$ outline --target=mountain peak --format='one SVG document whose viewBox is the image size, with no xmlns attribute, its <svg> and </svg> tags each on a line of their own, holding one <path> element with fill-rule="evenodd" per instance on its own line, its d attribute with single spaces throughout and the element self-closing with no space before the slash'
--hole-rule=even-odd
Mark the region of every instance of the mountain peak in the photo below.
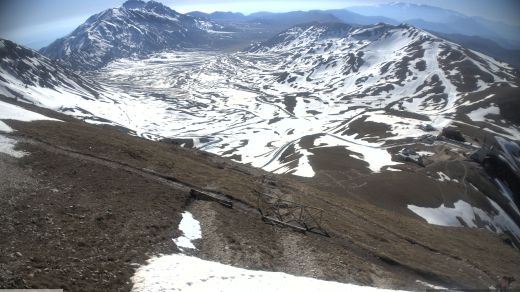
<svg viewBox="0 0 520 292">
<path fill-rule="evenodd" d="M 141 0 L 128 0 L 122 4 L 122 7 L 128 9 L 140 9 L 145 7 L 147 3 Z"/>
<path fill-rule="evenodd" d="M 159 2 L 151 0 L 146 2 L 141 0 L 128 0 L 122 4 L 122 8 L 135 10 L 136 9 L 143 9 L 149 11 L 150 11 L 161 14 L 168 14 L 174 12 L 174 10 L 173 10 L 167 6 Z"/>
<path fill-rule="evenodd" d="M 144 9 L 158 13 L 163 14 L 171 13 L 175 11 L 173 10 L 167 6 L 159 2 L 151 0 L 152 1 L 149 1 L 145 4 Z"/>
</svg>

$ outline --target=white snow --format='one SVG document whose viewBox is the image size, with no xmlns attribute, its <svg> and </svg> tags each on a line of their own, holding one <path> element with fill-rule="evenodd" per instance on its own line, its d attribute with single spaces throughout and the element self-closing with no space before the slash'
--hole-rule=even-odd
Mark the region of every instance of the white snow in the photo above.
<svg viewBox="0 0 520 292">
<path fill-rule="evenodd" d="M 520 229 L 505 211 L 495 202 L 491 199 L 487 198 L 495 212 L 487 212 L 479 208 L 474 207 L 468 203 L 462 200 L 455 202 L 453 207 L 447 207 L 443 204 L 436 208 L 422 207 L 411 205 L 407 206 L 410 210 L 426 220 L 429 224 L 445 226 L 461 227 L 466 226 L 472 228 L 477 228 L 484 225 L 489 229 L 495 229 L 494 231 L 502 232 L 507 230 L 513 233 L 516 237 L 520 239 Z"/>
<path fill-rule="evenodd" d="M 384 166 L 398 165 L 403 163 L 392 161 L 392 155 L 378 143 L 370 143 L 357 139 L 352 136 L 343 136 L 343 138 L 331 135 L 326 135 L 315 140 L 314 145 L 319 147 L 342 146 L 356 154 L 349 155 L 354 158 L 366 161 L 369 165 L 369 169 L 376 173 L 381 171 Z"/>
<path fill-rule="evenodd" d="M 189 249 L 193 249 L 197 248 L 193 245 L 192 241 L 202 238 L 200 223 L 196 220 L 190 212 L 187 211 L 183 212 L 181 221 L 179 225 L 179 229 L 184 234 L 178 238 L 174 239 L 173 240 L 177 246 L 181 249 L 185 248 Z"/>
<path fill-rule="evenodd" d="M 452 181 L 452 179 L 447 175 L 440 171 L 437 172 L 437 173 L 439 177 L 438 181 L 444 182 L 447 181 Z"/>
<path fill-rule="evenodd" d="M 312 156 L 313 154 L 305 149 L 304 149 L 297 144 L 296 140 L 287 144 L 279 150 L 276 152 L 278 152 L 271 161 L 267 162 L 265 165 L 261 165 L 263 169 L 276 173 L 289 173 L 300 176 L 305 177 L 313 177 L 315 173 L 309 161 L 309 156 Z M 297 158 L 294 158 L 288 161 L 280 161 L 280 157 L 283 153 L 289 146 L 293 146 L 295 150 L 295 156 L 302 156 Z M 293 164 L 296 159 L 297 161 L 297 167 L 293 169 L 289 165 Z M 264 161 L 263 159 L 259 161 Z"/>
<path fill-rule="evenodd" d="M 8 133 L 14 131 L 13 129 L 6 124 L 4 122 L 0 121 L 0 132 L 6 132 Z"/>
<path fill-rule="evenodd" d="M 59 121 L 59 120 L 47 117 L 43 115 L 30 111 L 18 106 L 1 101 L 0 102 L 0 120 L 17 120 L 26 122 L 40 120 L 46 120 Z M 10 132 L 13 130 L 4 123 L 0 121 L 0 131 L 6 132 Z"/>
<path fill-rule="evenodd" d="M 472 121 L 479 122 L 487 121 L 486 116 L 490 114 L 496 115 L 500 115 L 500 109 L 495 105 L 490 105 L 489 107 L 485 108 L 480 108 L 473 111 L 467 114 L 467 115 Z"/>
<path fill-rule="evenodd" d="M 435 155 L 435 153 L 430 151 L 416 151 L 419 156 L 430 156 Z"/>
<path fill-rule="evenodd" d="M 16 158 L 20 158 L 27 154 L 28 153 L 26 153 L 22 151 L 18 151 L 14 149 L 17 142 L 18 141 L 9 138 L 2 135 L 0 135 L 0 153 L 3 153 L 12 156 Z"/>
<path fill-rule="evenodd" d="M 408 209 L 409 209 L 421 217 L 425 219 L 428 223 L 436 225 L 447 226 L 453 226 L 460 227 L 464 226 L 460 220 L 464 221 L 470 227 L 477 227 L 473 221 L 475 217 L 475 213 L 471 205 L 461 200 L 460 201 L 455 202 L 453 208 L 445 207 L 444 204 L 437 208 L 420 207 L 412 205 L 408 205 Z"/>
<path fill-rule="evenodd" d="M 420 280 L 416 280 L 416 282 L 431 289 L 440 290 L 446 290 L 448 291 L 449 289 L 445 287 L 441 286 L 434 285 L 427 282 L 425 282 Z"/>
<path fill-rule="evenodd" d="M 215 262 L 203 260 L 198 258 L 180 254 L 173 254 L 156 257 L 149 260 L 147 265 L 140 267 L 132 278 L 133 285 L 132 292 L 172 291 L 193 292 L 211 292 L 215 291 L 238 292 L 248 291 L 252 292 L 277 291 L 281 292 L 292 291 L 310 292 L 323 291 L 332 292 L 357 291 L 361 292 L 382 291 L 396 291 L 371 287 L 320 280 L 312 278 L 295 276 L 279 272 L 256 271 L 239 268 Z"/>
<path fill-rule="evenodd" d="M 8 133 L 15 131 L 1 120 L 17 120 L 26 122 L 40 120 L 48 120 L 59 121 L 59 120 L 47 117 L 43 115 L 27 110 L 23 108 L 6 102 L 0 101 L 0 132 Z M 13 150 L 16 144 L 16 140 L 11 139 L 0 134 L 0 152 L 18 158 L 22 157 L 28 153 L 21 151 Z"/>
</svg>

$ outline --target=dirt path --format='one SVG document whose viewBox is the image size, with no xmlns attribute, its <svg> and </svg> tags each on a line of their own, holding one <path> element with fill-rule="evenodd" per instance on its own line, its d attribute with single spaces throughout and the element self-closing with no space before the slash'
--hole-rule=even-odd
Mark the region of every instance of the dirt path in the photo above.
<svg viewBox="0 0 520 292">
<path fill-rule="evenodd" d="M 28 137 L 18 138 L 14 137 L 18 142 L 31 144 L 47 151 L 61 155 L 65 155 L 73 159 L 90 162 L 117 170 L 121 170 L 138 175 L 144 178 L 151 179 L 181 191 L 188 191 L 194 186 L 185 182 L 181 182 L 176 178 L 162 174 L 157 173 L 151 170 L 137 168 L 121 162 L 92 155 L 93 154 L 84 153 L 68 148 L 50 144 L 44 141 Z"/>
</svg>

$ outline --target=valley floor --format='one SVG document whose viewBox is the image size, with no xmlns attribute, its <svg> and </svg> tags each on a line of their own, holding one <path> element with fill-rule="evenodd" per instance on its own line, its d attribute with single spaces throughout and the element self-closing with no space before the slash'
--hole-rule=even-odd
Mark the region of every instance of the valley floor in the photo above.
<svg viewBox="0 0 520 292">
<path fill-rule="evenodd" d="M 288 175 L 274 175 L 209 153 L 127 135 L 115 127 L 90 125 L 67 116 L 31 106 L 22 105 L 30 110 L 61 120 L 25 122 L 10 120 L 4 122 L 16 131 L 0 135 L 6 139 L 17 140 L 15 150 L 26 153 L 20 159 L 0 152 L 0 251 L 0 287 L 54 288 L 58 287 L 74 291 L 129 291 L 133 285 L 131 278 L 137 268 L 156 255 L 181 253 L 172 239 L 182 235 L 178 226 L 183 212 L 188 209 L 201 224 L 202 238 L 194 241 L 197 250 L 188 251 L 189 255 L 246 269 L 282 272 L 326 280 L 395 289 L 422 290 L 428 288 L 426 283 L 451 288 L 487 288 L 496 283 L 499 277 L 510 276 L 520 279 L 520 253 L 489 230 L 434 226 L 405 212 L 392 212 L 368 203 L 359 194 L 339 188 L 326 188 L 317 180 L 298 178 Z M 257 210 L 259 194 L 269 194 L 324 210 L 323 226 L 331 236 L 296 232 L 292 229 L 265 224 Z M 189 192 L 192 188 L 223 194 L 235 202 L 237 207 L 229 209 L 216 202 L 193 199 Z M 422 177 L 413 168 L 405 172 L 387 176 L 388 182 L 399 181 L 399 176 L 415 178 Z M 406 187 L 416 192 L 424 187 L 419 179 L 416 184 L 410 184 Z M 385 177 L 379 174 L 379 182 L 385 183 Z"/>
</svg>

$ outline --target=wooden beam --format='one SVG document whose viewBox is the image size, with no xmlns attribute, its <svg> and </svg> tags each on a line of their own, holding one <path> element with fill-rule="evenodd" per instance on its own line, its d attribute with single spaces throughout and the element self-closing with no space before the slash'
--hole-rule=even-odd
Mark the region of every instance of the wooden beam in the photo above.
<svg viewBox="0 0 520 292">
<path fill-rule="evenodd" d="M 224 206 L 229 208 L 233 208 L 233 202 L 229 200 L 220 197 L 216 194 L 209 193 L 201 191 L 195 189 L 191 189 L 190 192 L 191 195 L 194 199 L 208 201 L 214 201 L 219 203 Z"/>
</svg>

